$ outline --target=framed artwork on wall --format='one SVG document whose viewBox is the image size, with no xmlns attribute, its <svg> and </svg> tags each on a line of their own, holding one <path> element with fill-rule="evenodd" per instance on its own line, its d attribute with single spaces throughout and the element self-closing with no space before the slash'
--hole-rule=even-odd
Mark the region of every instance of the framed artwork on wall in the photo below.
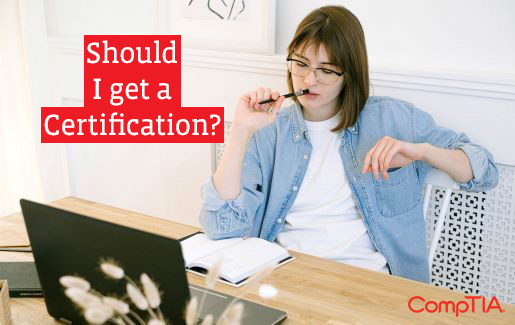
<svg viewBox="0 0 515 325">
<path fill-rule="evenodd" d="M 275 22 L 276 0 L 173 0 L 170 5 L 170 34 L 181 35 L 182 48 L 193 48 L 264 54 L 275 54 Z"/>
</svg>

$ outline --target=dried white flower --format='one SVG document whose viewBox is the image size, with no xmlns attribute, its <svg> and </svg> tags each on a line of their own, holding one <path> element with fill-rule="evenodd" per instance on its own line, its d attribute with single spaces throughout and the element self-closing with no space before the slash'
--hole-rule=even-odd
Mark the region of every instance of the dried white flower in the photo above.
<svg viewBox="0 0 515 325">
<path fill-rule="evenodd" d="M 148 325 L 165 325 L 165 322 L 159 319 L 154 318 L 150 320 L 149 320 L 147 324 Z"/>
<path fill-rule="evenodd" d="M 113 315 L 113 310 L 103 305 L 96 305 L 98 306 L 94 306 L 86 308 L 84 315 L 85 319 L 90 323 L 95 324 L 102 324 L 112 317 Z"/>
<path fill-rule="evenodd" d="M 229 305 L 226 310 L 222 313 L 222 315 L 218 321 L 217 324 L 226 325 L 232 325 L 241 324 L 241 320 L 243 313 L 244 306 L 242 302 L 238 302 L 233 305 Z"/>
<path fill-rule="evenodd" d="M 90 290 L 91 286 L 89 282 L 84 279 L 80 277 L 74 276 L 64 275 L 66 276 L 61 276 L 59 279 L 60 284 L 65 287 L 68 288 L 77 288 L 86 291 Z"/>
<path fill-rule="evenodd" d="M 219 276 L 223 261 L 223 257 L 219 257 L 212 266 L 209 270 L 206 279 L 206 286 L 208 289 L 212 289 L 214 287 Z"/>
<path fill-rule="evenodd" d="M 221 269 L 223 261 L 223 256 L 219 256 L 210 269 L 209 267 L 208 273 L 206 279 L 206 287 L 209 289 L 213 289 L 219 276 Z M 200 305 L 197 309 L 197 312 L 194 317 L 196 321 L 199 317 L 200 313 L 202 312 L 206 297 L 207 292 L 205 290 L 200 301 Z"/>
<path fill-rule="evenodd" d="M 140 290 L 132 284 L 131 283 L 127 283 L 126 290 L 127 288 L 127 293 L 132 302 L 135 304 L 138 309 L 142 310 L 146 310 L 148 307 L 148 303 L 146 299 Z"/>
<path fill-rule="evenodd" d="M 265 299 L 270 299 L 275 297 L 276 295 L 277 297 L 278 290 L 274 287 L 271 285 L 267 284 L 264 284 L 259 287 L 259 296 Z"/>
<path fill-rule="evenodd" d="M 202 325 L 212 325 L 213 321 L 213 315 L 209 314 L 210 315 L 205 316 L 201 324 Z"/>
<path fill-rule="evenodd" d="M 142 273 L 140 277 L 140 280 L 142 284 L 144 293 L 149 304 L 151 308 L 156 308 L 160 305 L 161 301 L 159 291 L 157 287 L 154 283 L 148 276 L 146 273 Z"/>
<path fill-rule="evenodd" d="M 159 325 L 166 325 L 162 312 L 159 308 L 161 302 L 161 298 L 158 286 L 148 275 L 144 273 L 140 275 L 141 285 L 132 280 L 129 276 L 126 275 L 124 270 L 114 259 L 101 259 L 99 263 L 101 271 L 109 277 L 117 280 L 125 278 L 127 295 L 131 301 L 126 301 L 113 297 L 105 296 L 93 289 L 88 281 L 80 277 L 67 275 L 59 278 L 61 285 L 65 287 L 65 294 L 70 300 L 81 308 L 84 318 L 88 323 L 97 324 L 101 324 L 108 322 L 119 324 L 135 324 L 132 320 L 133 317 L 138 324 Z M 146 321 L 133 310 L 129 304 L 132 302 L 139 310 L 146 310 L 149 314 Z M 158 311 L 153 311 L 154 307 Z"/>
<path fill-rule="evenodd" d="M 118 313 L 124 315 L 129 313 L 129 305 L 125 302 L 120 300 L 113 297 L 107 297 L 107 296 L 102 298 L 103 303 L 111 308 Z"/>
<path fill-rule="evenodd" d="M 108 262 L 102 262 L 100 266 L 102 271 L 107 275 L 115 279 L 120 279 L 124 277 L 124 270 L 120 267 L 112 263 Z"/>
<path fill-rule="evenodd" d="M 91 306 L 101 305 L 102 303 L 100 298 L 88 292 L 81 289 L 74 287 L 65 289 L 65 295 L 82 308 L 84 309 Z"/>
<path fill-rule="evenodd" d="M 198 302 L 197 301 L 197 297 L 193 297 L 188 303 L 187 307 L 186 308 L 186 324 L 188 325 L 195 324 L 197 317 L 196 315 Z"/>
<path fill-rule="evenodd" d="M 250 278 L 247 286 L 250 290 L 256 286 L 263 280 L 270 275 L 275 267 L 275 263 L 268 263 L 268 264 L 264 266 Z"/>
</svg>

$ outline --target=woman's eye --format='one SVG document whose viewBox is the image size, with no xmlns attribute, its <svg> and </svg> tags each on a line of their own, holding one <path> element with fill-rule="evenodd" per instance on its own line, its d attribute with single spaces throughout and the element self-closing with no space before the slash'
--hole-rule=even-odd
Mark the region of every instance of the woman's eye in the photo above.
<svg viewBox="0 0 515 325">
<path fill-rule="evenodd" d="M 335 73 L 333 71 L 325 69 L 321 69 L 321 71 L 325 74 L 330 74 Z"/>
<path fill-rule="evenodd" d="M 307 65 L 301 62 L 297 61 L 295 61 L 298 66 L 301 67 L 307 67 Z"/>
</svg>

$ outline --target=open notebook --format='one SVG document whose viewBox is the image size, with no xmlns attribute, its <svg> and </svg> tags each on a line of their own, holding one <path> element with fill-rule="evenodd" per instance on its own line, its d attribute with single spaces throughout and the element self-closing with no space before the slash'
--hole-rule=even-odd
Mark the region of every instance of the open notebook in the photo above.
<svg viewBox="0 0 515 325">
<path fill-rule="evenodd" d="M 211 240 L 203 233 L 196 233 L 181 240 L 181 245 L 187 271 L 197 274 L 205 276 L 213 264 L 222 256 L 223 258 L 219 281 L 233 286 L 238 287 L 246 283 L 249 277 L 270 263 L 274 263 L 277 267 L 286 263 L 294 259 L 285 248 L 278 245 L 259 238 L 234 238 L 218 240 Z"/>
</svg>

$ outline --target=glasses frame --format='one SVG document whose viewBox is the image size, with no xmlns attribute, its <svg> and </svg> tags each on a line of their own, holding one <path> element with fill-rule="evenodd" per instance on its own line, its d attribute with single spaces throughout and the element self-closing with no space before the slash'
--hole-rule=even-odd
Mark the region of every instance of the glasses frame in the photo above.
<svg viewBox="0 0 515 325">
<path fill-rule="evenodd" d="M 286 58 L 288 70 L 294 75 L 300 77 L 304 77 L 304 78 L 308 75 L 310 71 L 313 71 L 315 79 L 322 84 L 329 85 L 333 84 L 334 83 L 339 79 L 337 77 L 334 82 L 328 83 L 321 82 L 317 77 L 317 76 L 316 70 L 326 70 L 331 72 L 340 77 L 344 75 L 344 72 L 338 72 L 328 68 L 314 68 L 312 67 L 308 64 L 300 60 L 290 57 Z M 291 65 L 290 62 L 294 62 L 292 61 L 297 62 L 306 65 L 309 70 L 305 75 L 299 75 L 293 74 L 291 67 L 290 69 Z"/>
</svg>

